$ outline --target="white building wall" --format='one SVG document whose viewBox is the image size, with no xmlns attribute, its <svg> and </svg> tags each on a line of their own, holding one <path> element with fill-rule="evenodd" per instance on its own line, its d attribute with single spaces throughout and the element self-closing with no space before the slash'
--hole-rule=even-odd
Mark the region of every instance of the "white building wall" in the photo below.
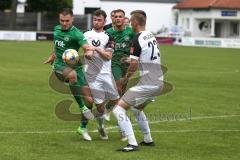
<svg viewBox="0 0 240 160">
<path fill-rule="evenodd" d="M 110 23 L 111 21 L 109 16 L 111 11 L 115 9 L 123 9 L 125 12 L 127 17 L 130 17 L 130 12 L 137 9 L 144 10 L 147 14 L 147 29 L 151 31 L 156 32 L 164 26 L 165 27 L 169 27 L 173 25 L 174 23 L 174 18 L 172 13 L 172 9 L 175 4 L 163 3 L 151 3 L 137 2 L 139 3 L 133 2 L 116 2 L 110 1 L 112 2 L 107 1 L 103 1 L 101 5 L 101 9 L 105 10 L 107 13 L 108 14 L 107 23 Z"/>
<path fill-rule="evenodd" d="M 221 36 L 227 37 L 229 35 L 230 29 L 230 22 L 231 20 L 235 20 L 240 21 L 240 11 L 238 11 L 237 16 L 222 16 L 221 13 L 222 10 L 217 9 L 213 9 L 211 10 L 198 10 L 200 11 L 194 10 L 180 10 L 179 13 L 179 24 L 184 30 L 189 31 L 190 31 L 192 36 L 197 37 L 211 37 L 211 28 L 203 30 L 199 30 L 199 23 L 201 23 L 203 21 L 210 23 L 210 27 L 211 25 L 211 19 L 215 19 L 215 23 L 220 21 L 223 25 L 222 24 Z M 188 29 L 187 25 L 187 19 L 191 20 L 189 21 L 190 25 Z"/>
<path fill-rule="evenodd" d="M 101 2 L 98 0 L 73 0 L 73 11 L 75 15 L 83 15 L 85 10 L 83 10 L 87 7 L 92 8 L 100 8 L 101 6 Z"/>
</svg>

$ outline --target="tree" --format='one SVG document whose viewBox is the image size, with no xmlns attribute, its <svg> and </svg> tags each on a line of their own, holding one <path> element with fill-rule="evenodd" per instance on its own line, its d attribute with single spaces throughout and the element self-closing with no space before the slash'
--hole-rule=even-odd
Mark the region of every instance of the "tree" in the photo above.
<svg viewBox="0 0 240 160">
<path fill-rule="evenodd" d="M 15 30 L 16 26 L 16 14 L 17 0 L 12 0 L 11 3 L 11 13 L 10 24 L 10 28 L 11 30 Z"/>
<path fill-rule="evenodd" d="M 0 0 L 0 10 L 10 9 L 11 7 L 11 1 L 9 0 Z"/>
<path fill-rule="evenodd" d="M 26 11 L 31 12 L 42 12 L 57 13 L 63 8 L 70 7 L 68 8 L 72 8 L 72 0 L 27 0 L 27 4 Z"/>
</svg>

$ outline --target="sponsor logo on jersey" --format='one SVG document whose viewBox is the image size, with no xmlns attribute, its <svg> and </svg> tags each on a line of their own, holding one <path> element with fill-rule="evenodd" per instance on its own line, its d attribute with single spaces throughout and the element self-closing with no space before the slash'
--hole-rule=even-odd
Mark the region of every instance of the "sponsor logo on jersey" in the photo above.
<svg viewBox="0 0 240 160">
<path fill-rule="evenodd" d="M 64 41 L 69 41 L 70 39 L 67 35 L 65 38 L 64 36 Z"/>
<path fill-rule="evenodd" d="M 131 37 L 128 36 L 124 37 L 125 42 L 126 41 L 129 41 L 131 39 L 129 38 Z"/>
<path fill-rule="evenodd" d="M 92 43 L 92 45 L 96 47 L 100 46 L 101 42 L 98 40 L 93 40 Z"/>
<path fill-rule="evenodd" d="M 62 47 L 62 49 L 65 45 L 63 41 L 56 40 L 55 43 L 56 46 L 58 47 Z"/>
</svg>

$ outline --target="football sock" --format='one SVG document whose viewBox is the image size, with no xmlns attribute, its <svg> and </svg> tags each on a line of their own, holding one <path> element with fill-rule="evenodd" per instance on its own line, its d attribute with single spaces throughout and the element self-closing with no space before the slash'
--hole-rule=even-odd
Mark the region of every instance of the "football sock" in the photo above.
<svg viewBox="0 0 240 160">
<path fill-rule="evenodd" d="M 75 84 L 74 85 L 70 84 L 69 86 L 70 86 L 71 93 L 72 93 L 74 97 L 80 108 L 81 109 L 83 109 L 84 105 L 85 107 L 84 103 L 83 99 L 82 99 L 80 91 L 80 87 Z"/>
<path fill-rule="evenodd" d="M 87 127 L 88 121 L 83 114 L 81 114 L 82 118 L 81 117 L 80 127 L 84 129 L 85 128 Z"/>
<path fill-rule="evenodd" d="M 96 112 L 96 119 L 98 123 L 99 128 L 104 128 L 104 120 L 105 120 L 103 115 L 104 114 L 97 111 Z"/>
<path fill-rule="evenodd" d="M 107 103 L 105 106 L 107 110 L 109 110 L 113 108 L 114 106 L 114 105 Z"/>
<path fill-rule="evenodd" d="M 144 141 L 148 143 L 148 142 L 152 142 L 153 141 L 151 135 L 149 126 L 147 118 L 144 112 L 139 110 L 135 108 L 131 108 L 132 112 L 135 117 L 138 124 L 139 124 L 142 134 L 143 132 L 144 137 Z"/>
<path fill-rule="evenodd" d="M 132 125 L 127 115 L 126 114 L 126 110 L 123 108 L 119 106 L 117 106 L 113 109 L 113 113 L 116 118 L 118 122 L 118 124 L 120 128 L 128 138 L 128 142 L 129 144 L 137 146 L 138 145 L 136 141 L 135 135 L 134 134 Z"/>
</svg>

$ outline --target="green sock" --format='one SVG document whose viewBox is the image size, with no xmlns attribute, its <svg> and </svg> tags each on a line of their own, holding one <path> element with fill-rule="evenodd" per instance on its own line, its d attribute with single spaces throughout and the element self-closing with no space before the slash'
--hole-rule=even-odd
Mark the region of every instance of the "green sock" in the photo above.
<svg viewBox="0 0 240 160">
<path fill-rule="evenodd" d="M 107 110 L 109 110 L 113 108 L 114 106 L 114 105 L 107 103 L 105 106 Z"/>
<path fill-rule="evenodd" d="M 69 86 L 72 94 L 73 94 L 74 97 L 79 106 L 79 107 L 82 111 L 84 107 L 86 107 L 84 104 L 84 102 L 81 96 L 80 89 L 82 87 L 80 87 L 75 84 L 74 85 L 70 84 Z"/>
</svg>

